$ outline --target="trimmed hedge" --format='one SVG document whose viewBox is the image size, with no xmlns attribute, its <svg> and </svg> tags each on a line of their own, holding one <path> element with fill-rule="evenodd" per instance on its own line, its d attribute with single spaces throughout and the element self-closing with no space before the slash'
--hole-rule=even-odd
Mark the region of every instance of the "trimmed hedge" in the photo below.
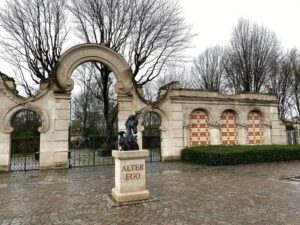
<svg viewBox="0 0 300 225">
<path fill-rule="evenodd" d="M 247 164 L 254 163 L 273 162 L 295 160 L 300 160 L 300 145 L 247 145 L 238 145 L 234 146 L 198 146 L 182 149 L 182 160 L 200 164 L 213 165 L 228 165 Z"/>
</svg>

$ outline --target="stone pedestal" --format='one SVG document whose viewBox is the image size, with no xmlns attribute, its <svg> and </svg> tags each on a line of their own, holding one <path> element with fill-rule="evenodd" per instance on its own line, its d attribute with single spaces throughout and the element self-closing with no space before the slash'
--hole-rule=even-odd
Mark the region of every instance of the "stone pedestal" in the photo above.
<svg viewBox="0 0 300 225">
<path fill-rule="evenodd" d="M 136 201 L 145 200 L 149 199 L 149 192 L 146 188 L 146 184 L 145 161 L 146 157 L 150 154 L 148 150 L 122 151 L 113 150 L 112 155 L 115 159 L 115 186 L 112 190 L 112 198 L 117 202 L 122 203 Z"/>
</svg>

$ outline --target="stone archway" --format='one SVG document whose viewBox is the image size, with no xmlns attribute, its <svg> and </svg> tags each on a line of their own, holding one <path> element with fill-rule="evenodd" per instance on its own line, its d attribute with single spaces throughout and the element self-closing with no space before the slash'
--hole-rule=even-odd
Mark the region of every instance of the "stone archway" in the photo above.
<svg viewBox="0 0 300 225">
<path fill-rule="evenodd" d="M 140 137 L 142 137 L 142 132 L 144 131 L 143 120 L 147 113 L 154 113 L 159 117 L 160 123 L 160 127 L 159 127 L 161 143 L 160 142 L 161 157 L 164 158 L 167 151 L 169 147 L 169 138 L 168 134 L 169 126 L 168 118 L 167 117 L 163 111 L 159 109 L 154 109 L 149 106 L 144 106 L 139 112 L 139 116 L 138 118 L 139 122 L 138 129 L 138 142 L 139 146 L 143 146 L 142 138 L 139 138 Z"/>
<path fill-rule="evenodd" d="M 1 122 L 2 120 L 1 127 L 2 132 L 9 134 L 12 132 L 13 132 L 13 128 L 11 124 L 11 121 L 14 116 L 15 115 L 19 112 L 23 110 L 30 110 L 38 114 L 41 120 L 41 125 L 38 129 L 39 132 L 42 133 L 46 133 L 50 126 L 50 119 L 48 113 L 40 107 L 38 105 L 30 103 L 28 103 L 24 105 L 18 105 L 14 107 L 10 108 L 5 112 L 4 111 L 3 118 L 2 117 Z"/>
<path fill-rule="evenodd" d="M 237 145 L 238 143 L 238 136 L 237 119 L 236 112 L 232 110 L 227 110 L 223 111 L 220 117 L 220 132 L 221 144 L 224 145 Z"/>
<path fill-rule="evenodd" d="M 115 76 L 117 81 L 115 88 L 118 98 L 118 126 L 120 130 L 125 130 L 125 124 L 126 120 L 131 113 L 135 111 L 139 110 L 139 108 L 134 108 L 139 104 L 132 104 L 133 99 L 136 95 L 132 81 L 133 77 L 131 69 L 127 63 L 118 53 L 111 49 L 101 45 L 97 44 L 81 44 L 73 47 L 68 50 L 61 56 L 59 60 L 58 65 L 56 72 L 56 86 L 57 92 L 62 92 L 68 95 L 73 88 L 74 82 L 71 77 L 74 70 L 80 65 L 86 62 L 95 61 L 102 63 L 111 69 Z M 67 106 L 67 101 L 63 105 Z M 68 100 L 67 96 L 64 101 Z"/>
<path fill-rule="evenodd" d="M 60 152 L 56 151 L 59 158 L 58 162 L 68 162 L 66 151 L 69 152 L 68 143 L 68 136 L 69 131 L 68 127 L 69 121 L 70 107 L 69 103 L 70 93 L 74 86 L 74 82 L 72 79 L 72 73 L 78 66 L 84 63 L 93 61 L 96 62 L 101 63 L 106 66 L 112 71 L 116 78 L 115 90 L 117 95 L 118 103 L 118 130 L 125 130 L 125 123 L 128 117 L 134 112 L 139 110 L 139 103 L 133 104 L 133 101 L 137 99 L 133 83 L 133 77 L 131 69 L 125 60 L 116 52 L 104 46 L 97 44 L 81 44 L 73 47 L 68 50 L 60 57 L 56 71 L 56 76 L 54 88 L 56 95 L 62 95 L 56 100 L 59 107 L 56 111 L 56 117 L 60 119 L 55 122 L 55 127 L 59 127 L 58 133 L 65 139 L 57 139 L 58 145 L 61 146 Z"/>
<path fill-rule="evenodd" d="M 0 134 L 1 143 L 0 160 L 0 170 L 6 171 L 10 171 L 11 151 L 11 136 L 14 129 L 11 123 L 13 117 L 20 112 L 25 110 L 29 110 L 35 112 L 39 117 L 41 121 L 41 126 L 37 129 L 40 134 L 40 149 L 39 147 L 40 152 L 43 152 L 46 144 L 41 144 L 45 138 L 47 132 L 50 128 L 50 118 L 46 110 L 45 110 L 37 104 L 31 103 L 27 103 L 23 105 L 16 105 L 9 107 L 6 111 L 2 113 L 0 128 L 1 133 Z M 48 160 L 46 156 L 42 155 L 39 162 L 43 164 L 43 161 Z"/>
<path fill-rule="evenodd" d="M 115 89 L 118 94 L 127 94 L 131 91 L 133 87 L 133 83 L 132 81 L 133 77 L 131 69 L 125 60 L 117 53 L 111 49 L 101 45 L 97 44 L 81 44 L 73 47 L 68 50 L 60 57 L 58 65 L 56 72 L 56 79 L 58 87 L 61 91 L 65 92 L 69 92 L 73 89 L 74 83 L 71 78 L 72 74 L 76 67 L 86 62 L 95 61 L 102 63 L 111 69 L 115 76 L 116 76 L 117 82 Z"/>
<path fill-rule="evenodd" d="M 39 169 L 40 143 L 40 133 L 42 122 L 40 116 L 34 111 L 27 109 L 19 111 L 12 117 L 11 124 L 13 128 L 13 132 L 11 133 L 10 150 L 10 171 L 22 171 L 35 170 Z"/>
</svg>

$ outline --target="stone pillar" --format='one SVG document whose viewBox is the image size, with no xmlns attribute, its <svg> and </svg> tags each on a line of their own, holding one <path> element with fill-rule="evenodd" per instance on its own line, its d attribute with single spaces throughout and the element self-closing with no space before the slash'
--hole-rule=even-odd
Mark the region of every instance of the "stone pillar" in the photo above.
<svg viewBox="0 0 300 225">
<path fill-rule="evenodd" d="M 168 135 L 169 135 L 166 128 L 165 127 L 161 125 L 159 129 L 160 131 L 160 140 L 161 138 L 160 147 L 160 153 L 162 160 L 163 161 L 164 161 L 166 157 L 167 159 L 168 148 L 170 148 L 169 138 Z"/>
<path fill-rule="evenodd" d="M 211 145 L 220 145 L 221 143 L 220 130 L 218 126 L 210 126 L 212 125 L 209 126 L 210 130 L 210 135 Z"/>
<path fill-rule="evenodd" d="M 247 125 L 245 124 L 237 124 L 237 128 L 238 140 L 238 144 L 241 145 L 246 145 L 248 144 L 247 139 L 248 141 L 247 136 L 248 138 Z"/>
<path fill-rule="evenodd" d="M 143 147 L 143 143 L 142 134 L 144 130 L 144 127 L 140 125 L 137 127 L 137 142 L 139 146 L 139 149 L 142 149 Z"/>
<path fill-rule="evenodd" d="M 287 144 L 287 138 L 285 126 L 281 121 L 277 120 L 273 121 L 272 120 L 272 125 L 271 136 L 272 144 L 285 145 Z"/>
<path fill-rule="evenodd" d="M 277 106 L 275 106 L 271 108 L 271 139 L 272 143 L 270 144 L 286 145 L 287 143 L 287 139 L 286 128 L 285 126 L 279 118 L 278 115 L 278 111 Z"/>
<path fill-rule="evenodd" d="M 264 135 L 264 144 L 268 145 L 272 144 L 271 131 L 271 126 L 267 124 L 262 124 Z"/>
<path fill-rule="evenodd" d="M 189 147 L 190 146 L 189 135 L 189 125 L 184 125 L 183 127 L 184 141 L 184 146 L 182 147 Z"/>
<path fill-rule="evenodd" d="M 70 95 L 68 94 L 57 94 L 56 92 L 55 96 L 55 101 L 53 105 L 52 113 L 51 118 L 51 123 L 53 126 L 45 133 L 41 133 L 40 140 L 41 145 L 40 146 L 40 169 L 57 168 L 65 168 L 69 167 L 68 158 L 68 150 L 69 140 L 68 135 L 69 131 L 70 103 L 69 105 Z"/>
<path fill-rule="evenodd" d="M 54 167 L 58 168 L 65 167 L 69 167 L 68 159 L 68 155 L 69 149 L 68 150 L 69 142 L 69 133 L 70 111 L 70 95 L 68 94 L 64 94 L 60 95 L 55 95 L 56 101 L 56 115 L 54 129 L 55 127 L 55 140 L 54 161 Z"/>
<path fill-rule="evenodd" d="M 117 202 L 122 203 L 136 201 L 145 200 L 149 199 L 149 192 L 146 188 L 146 184 L 145 159 L 149 155 L 149 151 L 145 150 L 127 151 L 121 151 L 113 150 L 112 155 L 115 159 L 115 186 L 112 190 L 112 198 Z"/>
<path fill-rule="evenodd" d="M 0 131 L 0 172 L 3 171 L 7 172 L 10 171 L 10 160 L 11 142 L 10 137 L 11 133 L 4 133 Z"/>
</svg>

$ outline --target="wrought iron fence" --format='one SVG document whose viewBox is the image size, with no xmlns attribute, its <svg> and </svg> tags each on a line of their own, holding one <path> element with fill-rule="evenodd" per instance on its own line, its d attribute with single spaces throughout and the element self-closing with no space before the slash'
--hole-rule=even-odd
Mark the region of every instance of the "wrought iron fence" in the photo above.
<svg viewBox="0 0 300 225">
<path fill-rule="evenodd" d="M 104 145 L 98 145 L 100 143 L 94 135 L 92 140 L 90 137 L 85 140 L 79 137 L 70 137 L 69 163 L 70 167 L 96 166 L 105 165 L 114 165 L 114 158 L 112 157 L 110 152 L 100 147 Z M 161 162 L 160 148 L 156 148 L 154 149 L 149 149 L 149 156 L 146 160 L 146 162 Z M 103 140 L 102 136 L 99 140 Z M 117 149 L 117 146 L 114 148 Z"/>
</svg>

